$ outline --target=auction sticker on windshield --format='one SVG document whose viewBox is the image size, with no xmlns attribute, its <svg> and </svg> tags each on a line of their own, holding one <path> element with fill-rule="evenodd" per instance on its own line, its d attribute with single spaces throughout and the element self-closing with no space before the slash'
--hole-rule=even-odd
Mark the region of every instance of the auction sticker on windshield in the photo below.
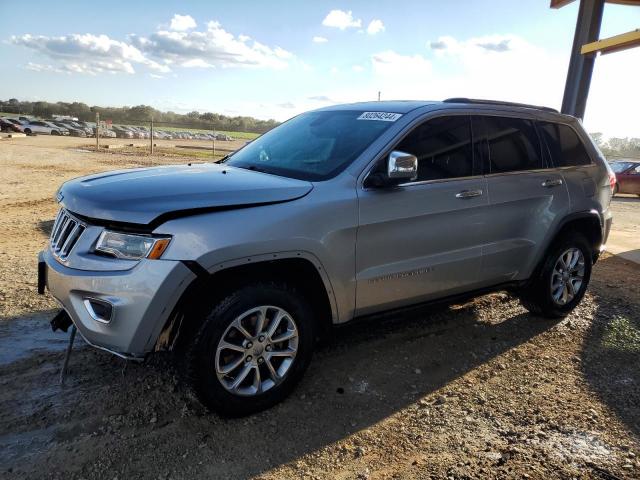
<svg viewBox="0 0 640 480">
<path fill-rule="evenodd" d="M 356 119 L 361 120 L 374 120 L 381 121 L 394 122 L 400 118 L 402 114 L 386 112 L 364 112 Z"/>
</svg>

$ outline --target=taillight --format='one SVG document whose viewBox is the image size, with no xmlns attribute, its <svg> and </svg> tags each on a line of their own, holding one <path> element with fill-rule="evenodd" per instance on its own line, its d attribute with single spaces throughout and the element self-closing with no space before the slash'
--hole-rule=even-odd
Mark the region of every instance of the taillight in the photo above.
<svg viewBox="0 0 640 480">
<path fill-rule="evenodd" d="M 617 181 L 615 173 L 611 171 L 609 171 L 609 182 L 612 194 L 614 192 Z"/>
</svg>

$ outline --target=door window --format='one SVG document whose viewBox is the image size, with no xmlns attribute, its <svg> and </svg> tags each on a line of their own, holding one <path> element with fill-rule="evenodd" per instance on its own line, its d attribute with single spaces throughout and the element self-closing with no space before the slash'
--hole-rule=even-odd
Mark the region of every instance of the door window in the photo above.
<svg viewBox="0 0 640 480">
<path fill-rule="evenodd" d="M 471 176 L 478 173 L 474 171 L 470 121 L 469 116 L 452 116 L 432 119 L 417 127 L 394 148 L 414 155 L 418 158 L 418 181 L 445 179 Z"/>
<path fill-rule="evenodd" d="M 516 118 L 491 116 L 481 117 L 484 128 L 478 135 L 486 139 L 486 146 L 485 150 L 488 157 L 488 173 L 503 173 L 517 171 L 540 169 L 544 167 L 541 151 L 541 145 L 536 131 L 533 122 L 529 120 Z"/>
<path fill-rule="evenodd" d="M 582 142 L 574 130 L 570 126 L 548 122 L 538 122 L 539 130 L 550 152 L 553 162 L 556 167 L 587 165 L 592 162 Z"/>
</svg>

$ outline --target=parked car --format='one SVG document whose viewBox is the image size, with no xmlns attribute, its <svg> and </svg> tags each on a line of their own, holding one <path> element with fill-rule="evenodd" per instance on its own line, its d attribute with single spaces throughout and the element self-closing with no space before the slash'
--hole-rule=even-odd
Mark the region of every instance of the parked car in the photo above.
<svg viewBox="0 0 640 480">
<path fill-rule="evenodd" d="M 126 138 L 130 139 L 135 137 L 134 136 L 132 132 L 124 127 L 118 126 L 113 126 L 112 128 L 117 138 Z"/>
<path fill-rule="evenodd" d="M 87 136 L 85 130 L 80 128 L 74 127 L 66 123 L 60 121 L 56 121 L 52 120 L 53 121 L 48 122 L 58 127 L 68 130 L 70 135 L 72 136 L 79 137 L 85 137 Z"/>
<path fill-rule="evenodd" d="M 640 160 L 618 160 L 610 163 L 612 169 L 615 173 L 617 181 L 614 191 L 614 195 L 619 193 L 628 194 L 635 194 L 640 196 Z"/>
<path fill-rule="evenodd" d="M 66 136 L 70 134 L 69 130 L 63 127 L 60 127 L 50 122 L 39 120 L 33 120 L 24 125 L 24 132 L 27 134 L 44 134 L 62 136 L 60 135 Z"/>
<path fill-rule="evenodd" d="M 39 281 L 65 308 L 53 325 L 75 326 L 89 344 L 129 359 L 139 359 L 156 350 L 174 350 L 183 361 L 189 381 L 205 406 L 229 416 L 244 415 L 270 407 L 288 396 L 310 363 L 316 338 L 324 335 L 332 325 L 420 304 L 508 288 L 535 317 L 565 317 L 580 303 L 611 225 L 610 201 L 616 177 L 577 119 L 545 108 L 499 102 L 453 99 L 441 102 L 373 102 L 329 107 L 297 116 L 256 139 L 218 164 L 194 164 L 97 174 L 64 183 L 57 194 L 61 207 L 54 224 L 49 245 L 40 255 Z"/>
<path fill-rule="evenodd" d="M 24 127 L 19 123 L 13 122 L 6 118 L 0 118 L 0 131 L 9 133 L 13 132 L 18 133 L 24 133 Z"/>
<path fill-rule="evenodd" d="M 87 137 L 91 137 L 94 136 L 93 129 L 82 122 L 72 122 L 69 124 L 76 128 L 78 128 L 84 130 Z"/>
</svg>

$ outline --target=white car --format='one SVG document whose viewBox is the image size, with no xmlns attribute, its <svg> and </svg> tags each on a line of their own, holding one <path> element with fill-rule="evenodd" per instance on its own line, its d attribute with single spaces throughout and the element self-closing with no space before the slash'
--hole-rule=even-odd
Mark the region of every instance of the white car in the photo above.
<svg viewBox="0 0 640 480">
<path fill-rule="evenodd" d="M 24 132 L 27 134 L 37 133 L 41 134 L 56 135 L 69 135 L 70 133 L 68 129 L 61 127 L 55 125 L 49 122 L 43 121 L 36 120 L 28 122 L 24 126 Z"/>
</svg>

